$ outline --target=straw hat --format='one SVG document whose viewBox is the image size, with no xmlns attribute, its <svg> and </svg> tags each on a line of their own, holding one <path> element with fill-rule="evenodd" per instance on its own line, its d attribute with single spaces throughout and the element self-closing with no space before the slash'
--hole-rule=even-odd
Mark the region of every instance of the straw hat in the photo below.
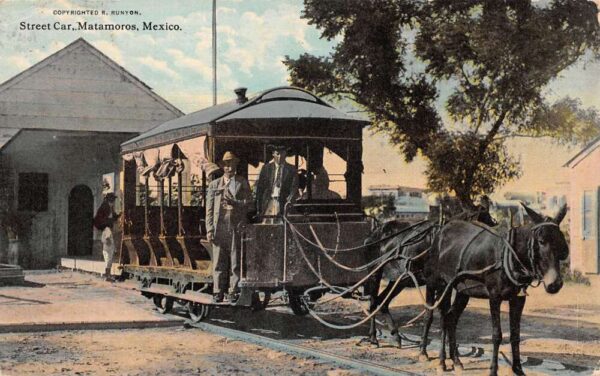
<svg viewBox="0 0 600 376">
<path fill-rule="evenodd" d="M 220 170 L 220 168 L 217 164 L 211 163 L 210 162 L 203 165 L 203 169 L 206 174 L 206 175 L 210 175 Z"/>
<path fill-rule="evenodd" d="M 218 163 L 222 166 L 224 162 L 230 161 L 234 164 L 236 164 L 239 162 L 239 158 L 233 153 L 229 151 L 226 151 L 222 158 L 221 162 Z"/>
</svg>

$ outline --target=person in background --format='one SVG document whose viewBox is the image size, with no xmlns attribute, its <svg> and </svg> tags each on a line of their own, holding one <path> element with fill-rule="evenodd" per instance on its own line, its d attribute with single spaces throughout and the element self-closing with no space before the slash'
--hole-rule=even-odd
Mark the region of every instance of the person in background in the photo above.
<svg viewBox="0 0 600 376">
<path fill-rule="evenodd" d="M 318 200 L 339 200 L 343 198 L 336 192 L 329 189 L 330 184 L 330 180 L 329 175 L 325 168 L 322 166 L 318 167 L 314 173 L 311 184 L 311 198 Z M 308 198 L 308 192 L 305 191 L 302 198 Z"/>
<path fill-rule="evenodd" d="M 116 214 L 114 206 L 115 206 L 116 197 L 114 193 L 107 193 L 104 198 L 103 202 L 97 211 L 93 221 L 94 226 L 101 232 L 102 251 L 105 263 L 105 275 L 106 281 L 114 281 L 111 271 L 114 255 L 116 249 L 114 239 L 113 228 L 114 224 L 119 218 L 120 214 Z"/>
<path fill-rule="evenodd" d="M 287 154 L 287 150 L 285 146 L 278 145 L 273 147 L 272 155 L 273 157 L 272 161 L 264 165 L 260 172 L 256 187 L 257 211 L 260 217 L 273 223 L 279 222 L 287 203 L 293 202 L 297 198 L 299 193 L 298 186 L 298 174 L 296 168 L 285 161 Z"/>
<path fill-rule="evenodd" d="M 498 225 L 497 221 L 492 217 L 489 211 L 491 206 L 491 202 L 490 198 L 486 195 L 482 195 L 479 200 L 479 204 L 476 209 L 477 211 L 477 216 L 476 220 L 491 227 L 494 227 Z"/>
<path fill-rule="evenodd" d="M 225 291 L 229 287 L 228 301 L 232 302 L 237 300 L 239 276 L 239 270 L 238 249 L 240 245 L 240 238 L 239 227 L 246 222 L 248 210 L 252 205 L 252 194 L 247 179 L 235 174 L 239 160 L 232 152 L 226 151 L 220 164 L 224 175 L 214 180 L 209 184 L 207 192 L 206 218 L 207 240 L 212 244 L 213 278 L 213 302 L 218 303 L 223 301 Z"/>
</svg>

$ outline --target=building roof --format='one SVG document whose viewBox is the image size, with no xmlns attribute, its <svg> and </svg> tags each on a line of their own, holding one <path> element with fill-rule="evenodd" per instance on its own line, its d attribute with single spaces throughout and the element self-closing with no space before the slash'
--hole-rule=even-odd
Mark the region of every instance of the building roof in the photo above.
<svg viewBox="0 0 600 376">
<path fill-rule="evenodd" d="M 264 124 L 267 119 L 270 123 L 280 120 L 291 125 L 290 120 L 319 121 L 325 125 L 325 121 L 338 121 L 360 125 L 368 125 L 368 120 L 352 116 L 336 109 L 315 95 L 305 90 L 294 87 L 277 87 L 259 93 L 244 103 L 239 103 L 234 100 L 200 110 L 166 122 L 137 137 L 122 144 L 123 152 L 165 144 L 209 133 L 210 126 L 216 126 L 227 123 L 252 122 Z"/>
<path fill-rule="evenodd" d="M 585 147 L 576 154 L 568 161 L 562 166 L 565 167 L 573 168 L 576 166 L 584 159 L 588 156 L 594 151 L 600 147 L 600 135 L 585 146 Z"/>
<path fill-rule="evenodd" d="M 2 150 L 20 131 L 20 129 L 12 128 L 0 128 L 0 150 Z"/>
<path fill-rule="evenodd" d="M 18 128 L 140 133 L 166 121 L 184 115 L 180 110 L 152 91 L 149 86 L 83 39 L 79 38 L 67 46 L 6 81 L 0 85 L 0 128 Z"/>
<path fill-rule="evenodd" d="M 377 190 L 397 190 L 402 191 L 421 192 L 426 192 L 426 189 L 422 188 L 413 187 L 398 185 L 392 185 L 382 184 L 380 185 L 372 185 L 368 187 L 368 190 L 374 191 Z"/>
</svg>

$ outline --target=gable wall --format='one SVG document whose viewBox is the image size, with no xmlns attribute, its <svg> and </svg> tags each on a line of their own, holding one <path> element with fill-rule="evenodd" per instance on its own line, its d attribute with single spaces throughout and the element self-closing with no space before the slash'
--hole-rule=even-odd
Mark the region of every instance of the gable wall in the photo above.
<svg viewBox="0 0 600 376">
<path fill-rule="evenodd" d="M 64 54 L 32 68 L 32 72 L 23 78 L 18 77 L 6 83 L 4 90 L 0 92 L 0 127 L 56 129 L 116 132 L 142 132 L 168 120 L 178 117 L 180 113 L 162 103 L 148 92 L 148 87 L 139 82 L 131 82 L 132 78 L 114 65 L 109 65 L 101 55 L 84 42 L 80 43 Z"/>
<path fill-rule="evenodd" d="M 599 223 L 600 167 L 600 149 L 597 148 L 570 170 L 571 183 L 570 204 L 570 237 L 571 259 L 571 268 L 579 270 L 586 273 L 592 273 L 596 274 L 600 272 L 599 251 L 598 247 Z M 592 191 L 592 210 L 591 232 L 589 237 L 583 237 L 583 196 L 585 191 Z"/>
</svg>

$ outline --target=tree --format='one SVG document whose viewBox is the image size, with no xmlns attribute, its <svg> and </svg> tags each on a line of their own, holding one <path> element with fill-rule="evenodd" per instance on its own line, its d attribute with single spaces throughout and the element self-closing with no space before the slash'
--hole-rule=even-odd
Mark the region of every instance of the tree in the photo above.
<svg viewBox="0 0 600 376">
<path fill-rule="evenodd" d="M 369 215 L 373 216 L 380 220 L 384 220 L 395 216 L 396 213 L 395 200 L 393 195 L 369 195 L 363 197 L 362 202 L 362 206 L 365 213 Z"/>
<path fill-rule="evenodd" d="M 492 192 L 495 188 L 520 175 L 519 161 L 508 153 L 505 142 L 510 137 L 547 135 L 573 141 L 600 132 L 595 112 L 579 110 L 579 103 L 566 100 L 550 106 L 542 95 L 549 82 L 589 51 L 596 53 L 599 47 L 597 9 L 594 3 L 583 0 L 556 0 L 544 6 L 537 6 L 526 0 L 433 0 L 429 1 L 409 0 L 331 1 L 305 0 L 304 18 L 321 30 L 323 39 L 342 38 L 328 57 L 318 57 L 306 54 L 294 59 L 287 57 L 284 62 L 290 71 L 292 83 L 324 95 L 350 98 L 370 113 L 373 131 L 385 133 L 410 162 L 419 152 L 428 160 L 428 185 L 433 190 L 453 190 L 463 203 L 471 205 L 475 195 Z M 575 132 L 560 117 L 562 107 L 562 115 L 578 114 L 582 128 Z M 443 101 L 443 111 L 436 106 L 441 88 L 450 88 L 450 94 Z"/>
</svg>

